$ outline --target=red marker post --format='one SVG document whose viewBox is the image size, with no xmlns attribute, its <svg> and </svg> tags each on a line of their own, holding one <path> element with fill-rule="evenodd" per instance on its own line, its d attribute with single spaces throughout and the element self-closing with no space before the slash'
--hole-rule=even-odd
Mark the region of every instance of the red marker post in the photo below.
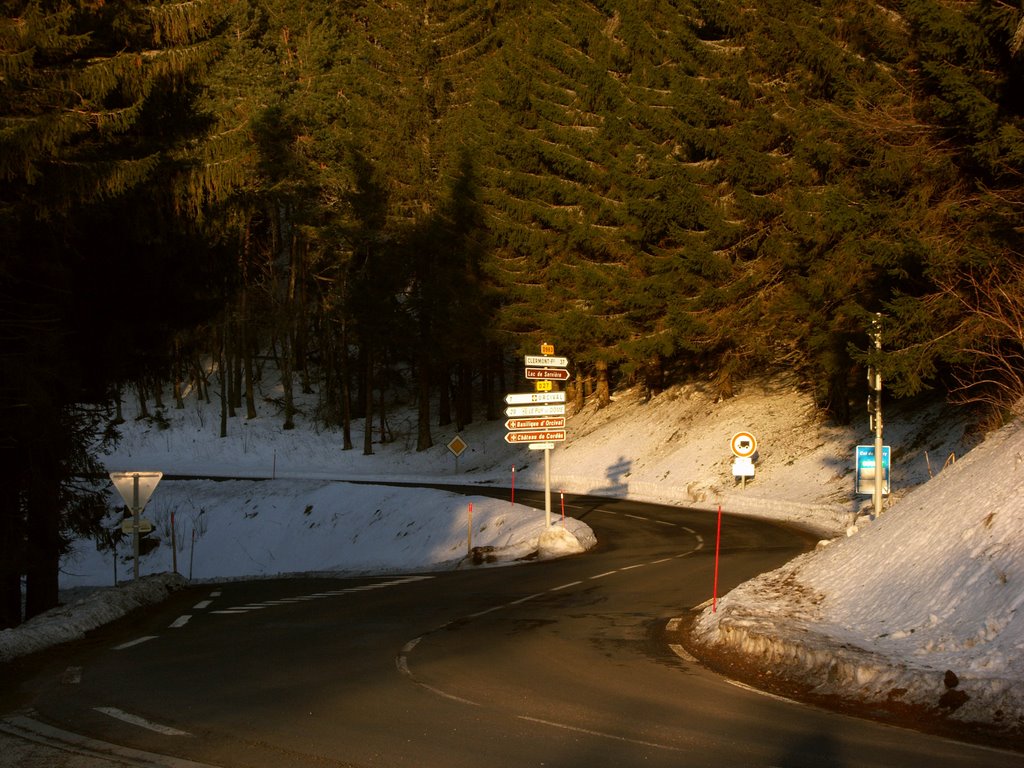
<svg viewBox="0 0 1024 768">
<path fill-rule="evenodd" d="M 722 510 L 721 505 L 718 505 L 718 512 L 716 541 L 714 574 L 713 597 L 713 613 L 717 611 L 717 591 L 719 564 L 719 558 L 721 534 Z"/>
<path fill-rule="evenodd" d="M 468 515 L 467 538 L 467 553 L 470 557 L 472 554 L 472 527 L 473 505 L 471 501 L 468 506 Z"/>
</svg>

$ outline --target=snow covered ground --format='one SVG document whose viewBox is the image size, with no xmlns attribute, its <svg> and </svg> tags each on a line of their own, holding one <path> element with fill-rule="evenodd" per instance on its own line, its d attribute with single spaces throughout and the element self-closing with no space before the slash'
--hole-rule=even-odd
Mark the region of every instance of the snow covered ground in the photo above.
<svg viewBox="0 0 1024 768">
<path fill-rule="evenodd" d="M 808 396 L 782 380 L 749 385 L 734 398 L 715 402 L 698 386 L 676 387 L 646 402 L 626 391 L 601 411 L 590 405 L 569 420 L 567 443 L 551 453 L 554 489 L 633 498 L 789 521 L 810 529 L 831 543 L 720 598 L 715 612 L 705 611 L 696 622 L 696 639 L 763 656 L 775 667 L 827 691 L 938 706 L 958 717 L 1020 728 L 1024 718 L 1024 623 L 1019 610 L 1024 599 L 1024 498 L 1019 467 L 1024 459 L 1024 430 L 1010 426 L 970 452 L 962 421 L 940 405 L 893 408 L 886 415 L 886 443 L 893 446 L 892 495 L 880 520 L 869 522 L 870 498 L 853 494 L 854 446 L 871 442 L 866 423 L 838 429 L 821 422 Z M 172 576 L 171 513 L 179 574 L 199 580 L 259 577 L 300 572 L 405 572 L 465 566 L 472 503 L 472 546 L 493 547 L 495 558 L 506 562 L 533 553 L 552 557 L 590 547 L 592 531 L 580 521 L 555 519 L 553 542 L 542 547 L 544 514 L 511 502 L 512 488 L 543 488 L 543 454 L 504 443 L 502 422 L 476 422 L 458 433 L 469 447 L 458 459 L 447 449 L 455 428 L 434 428 L 434 449 L 416 453 L 414 413 L 396 408 L 389 418 L 395 441 L 364 457 L 358 422 L 355 451 L 342 451 L 340 434 L 315 429 L 300 412 L 297 429 L 285 431 L 271 401 L 265 399 L 259 419 L 231 419 L 227 438 L 219 438 L 217 407 L 189 401 L 185 410 L 165 409 L 166 426 L 133 419 L 127 406 L 122 442 L 106 461 L 111 470 L 159 470 L 167 474 L 253 479 L 161 481 L 146 510 L 161 544 L 142 559 L 140 582 L 95 591 L 132 578 L 130 543 L 126 538 L 116 556 L 81 541 L 64 563 L 65 606 L 0 635 L 0 660 L 76 636 L 138 604 L 158 599 L 183 578 Z M 509 489 L 509 500 L 356 483 L 386 480 L 479 484 Z M 757 476 L 742 486 L 732 478 L 730 440 L 740 430 L 758 438 Z"/>
</svg>

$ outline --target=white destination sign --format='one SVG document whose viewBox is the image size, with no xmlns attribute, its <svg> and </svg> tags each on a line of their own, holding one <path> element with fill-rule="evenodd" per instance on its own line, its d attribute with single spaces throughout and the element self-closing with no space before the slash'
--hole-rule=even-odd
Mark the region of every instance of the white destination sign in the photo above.
<svg viewBox="0 0 1024 768">
<path fill-rule="evenodd" d="M 505 396 L 505 402 L 510 405 L 517 405 L 541 403 L 564 403 L 566 400 L 566 392 L 535 392 L 533 393 L 510 393 Z"/>
<path fill-rule="evenodd" d="M 532 367 L 559 367 L 563 368 L 567 367 L 569 363 L 568 358 L 564 357 L 546 356 L 539 356 L 527 355 L 525 358 L 525 366 Z"/>
<path fill-rule="evenodd" d="M 563 416 L 566 412 L 566 406 L 562 404 L 511 406 L 506 408 L 504 412 L 507 417 L 529 417 L 552 416 Z"/>
</svg>

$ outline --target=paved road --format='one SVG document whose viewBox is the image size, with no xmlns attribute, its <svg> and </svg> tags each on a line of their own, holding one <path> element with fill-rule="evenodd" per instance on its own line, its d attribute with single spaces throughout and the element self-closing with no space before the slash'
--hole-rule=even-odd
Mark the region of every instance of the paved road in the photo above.
<svg viewBox="0 0 1024 768">
<path fill-rule="evenodd" d="M 89 641 L 48 655 L 19 685 L 17 710 L 29 719 L 7 723 L 50 726 L 148 755 L 115 756 L 118 765 L 285 766 L 423 767 L 578 766 L 1024 766 L 1024 755 L 985 749 L 814 709 L 738 687 L 705 670 L 676 647 L 675 621 L 710 596 L 714 547 L 714 516 L 645 504 L 571 497 L 568 512 L 596 529 L 600 545 L 585 556 L 508 568 L 474 568 L 455 572 L 353 579 L 289 579 L 202 586 L 95 634 Z M 723 529 L 720 591 L 786 561 L 806 547 L 806 539 L 790 529 L 730 516 Z"/>
</svg>

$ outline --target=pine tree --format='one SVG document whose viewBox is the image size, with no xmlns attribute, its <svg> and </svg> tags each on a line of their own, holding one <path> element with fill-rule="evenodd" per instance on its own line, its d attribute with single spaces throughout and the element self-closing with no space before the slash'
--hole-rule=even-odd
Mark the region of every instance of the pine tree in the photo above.
<svg viewBox="0 0 1024 768">
<path fill-rule="evenodd" d="M 161 292 L 159 301 L 139 302 L 133 325 L 114 322 L 115 312 L 131 311 L 132 294 L 169 267 L 168 257 L 184 246 L 199 257 L 189 224 L 178 219 L 168 181 L 182 168 L 173 157 L 201 128 L 190 109 L 192 85 L 218 51 L 211 37 L 220 14 L 213 3 L 130 5 L 120 4 L 14 2 L 5 4 L 0 24 L 0 222 L 6 257 L 0 267 L 0 316 L 4 320 L 0 350 L 4 371 L 16 371 L 2 391 L 4 430 L 0 443 L 8 453 L 21 457 L 10 469 L 12 485 L 0 509 L 5 535 L 0 545 L 0 586 L 3 626 L 20 622 L 20 575 L 26 575 L 26 603 L 29 616 L 57 604 L 57 562 L 69 530 L 88 528 L 96 518 L 91 493 L 76 486 L 74 474 L 89 468 L 92 417 L 75 404 L 105 400 L 107 382 L 151 363 L 150 350 L 160 350 L 169 319 L 165 298 L 185 322 L 192 321 L 175 291 Z M 119 291 L 111 291 L 127 274 L 135 280 Z M 88 509 L 83 519 L 73 510 Z"/>
</svg>

